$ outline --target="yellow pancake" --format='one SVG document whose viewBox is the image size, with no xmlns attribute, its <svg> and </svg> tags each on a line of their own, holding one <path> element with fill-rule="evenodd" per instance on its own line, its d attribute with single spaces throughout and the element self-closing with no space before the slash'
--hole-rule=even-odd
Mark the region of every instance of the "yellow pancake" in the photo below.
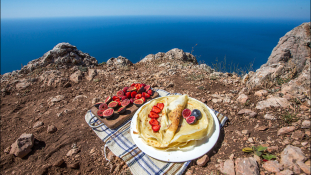
<svg viewBox="0 0 311 175">
<path fill-rule="evenodd" d="M 141 138 L 143 139 L 146 144 L 152 146 L 156 148 L 167 150 L 171 150 L 190 149 L 195 146 L 196 140 L 200 140 L 207 136 L 211 132 L 213 124 L 213 119 L 209 111 L 204 104 L 195 100 L 191 99 L 186 95 L 176 95 L 172 96 L 168 96 L 159 98 L 154 100 L 150 103 L 142 107 L 137 117 L 137 129 Z M 160 114 L 158 120 L 161 126 L 160 130 L 158 132 L 154 132 L 149 122 L 151 118 L 148 117 L 148 115 L 152 109 L 153 106 L 158 103 L 164 103 L 164 108 Z M 196 109 L 200 110 L 202 117 L 199 121 L 198 119 L 195 124 L 190 125 L 186 121 L 182 116 L 182 111 L 186 108 L 191 110 Z"/>
</svg>

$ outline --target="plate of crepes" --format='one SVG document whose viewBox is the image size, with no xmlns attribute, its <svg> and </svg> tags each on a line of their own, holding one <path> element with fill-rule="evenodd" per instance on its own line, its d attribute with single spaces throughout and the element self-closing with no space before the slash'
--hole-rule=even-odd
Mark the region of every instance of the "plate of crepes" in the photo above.
<svg viewBox="0 0 311 175">
<path fill-rule="evenodd" d="M 203 155 L 213 148 L 218 139 L 220 130 L 219 126 L 219 122 L 213 111 L 205 104 L 197 100 L 186 95 L 169 95 L 171 96 L 159 97 L 147 103 L 138 109 L 134 115 L 131 122 L 131 135 L 136 145 L 146 154 L 156 159 L 168 162 L 183 162 L 201 157 Z"/>
</svg>

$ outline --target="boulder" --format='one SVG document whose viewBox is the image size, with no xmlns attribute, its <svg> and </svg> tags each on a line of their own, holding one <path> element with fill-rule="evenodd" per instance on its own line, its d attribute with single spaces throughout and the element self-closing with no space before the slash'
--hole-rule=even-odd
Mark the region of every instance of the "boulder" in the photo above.
<svg viewBox="0 0 311 175">
<path fill-rule="evenodd" d="M 254 95 L 259 97 L 266 96 L 268 95 L 268 91 L 264 90 L 258 90 L 260 91 L 256 91 L 254 94 Z"/>
<path fill-rule="evenodd" d="M 140 62 L 149 62 L 155 60 L 155 55 L 154 54 L 150 54 L 148 55 L 141 60 Z"/>
<path fill-rule="evenodd" d="M 122 56 L 119 56 L 116 58 L 113 57 L 108 60 L 107 63 L 108 66 L 115 66 L 117 67 L 130 66 L 134 64 L 129 60 L 126 58 Z"/>
<path fill-rule="evenodd" d="M 297 94 L 308 92 L 310 88 L 310 62 L 311 52 L 310 43 L 311 39 L 310 26 L 310 22 L 304 23 L 285 34 L 279 41 L 277 45 L 273 50 L 271 54 L 268 59 L 267 63 L 263 65 L 253 74 L 248 76 L 248 80 L 246 82 L 246 86 L 251 89 L 257 87 L 264 87 L 270 83 L 280 85 L 282 85 L 282 90 L 280 91 L 284 94 L 288 93 L 294 96 L 297 96 Z"/>
<path fill-rule="evenodd" d="M 26 155 L 32 151 L 32 149 L 31 149 L 34 145 L 34 136 L 33 134 L 29 134 L 23 133 L 11 146 L 10 154 L 13 154 L 18 157 L 22 158 L 26 156 Z"/>
<path fill-rule="evenodd" d="M 37 59 L 31 61 L 21 69 L 20 73 L 24 73 L 25 74 L 30 72 L 34 70 L 34 69 L 41 68 L 53 63 L 57 65 L 64 66 L 64 65 L 68 66 L 79 65 L 84 65 L 88 66 L 92 65 L 96 65 L 98 64 L 97 60 L 93 57 L 86 53 L 84 53 L 76 48 L 76 46 L 74 46 L 68 43 L 59 43 L 51 50 L 46 53 L 41 57 Z"/>
<path fill-rule="evenodd" d="M 237 158 L 235 161 L 235 169 L 236 175 L 259 175 L 259 169 L 258 165 L 256 161 L 253 157 L 248 157 L 250 158 Z"/>
<path fill-rule="evenodd" d="M 177 60 L 187 62 L 191 62 L 195 64 L 197 64 L 197 60 L 196 59 L 194 55 L 193 57 L 193 55 L 189 53 L 185 53 L 183 50 L 176 48 L 172 49 L 170 51 L 166 52 L 163 58 L 167 60 Z"/>
</svg>

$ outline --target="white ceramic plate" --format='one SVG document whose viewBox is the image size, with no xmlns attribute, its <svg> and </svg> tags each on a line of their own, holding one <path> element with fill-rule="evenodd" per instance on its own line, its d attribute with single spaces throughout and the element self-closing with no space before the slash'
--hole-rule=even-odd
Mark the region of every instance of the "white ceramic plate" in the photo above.
<svg viewBox="0 0 311 175">
<path fill-rule="evenodd" d="M 213 148 L 217 141 L 219 136 L 220 130 L 219 122 L 213 111 L 207 106 L 206 106 L 210 112 L 214 120 L 214 126 L 212 135 L 208 139 L 206 136 L 203 140 L 197 141 L 196 145 L 193 149 L 186 151 L 179 151 L 181 150 L 173 151 L 165 151 L 154 148 L 144 143 L 142 139 L 140 138 L 138 134 L 134 134 L 133 131 L 137 132 L 136 126 L 137 122 L 137 114 L 140 112 L 141 108 L 138 109 L 134 115 L 131 122 L 131 135 L 135 143 L 143 152 L 152 157 L 156 159 L 168 162 L 183 162 L 191 160 L 198 158 L 202 156 Z M 188 98 L 198 101 L 198 100 L 195 99 L 190 97 Z M 150 100 L 150 102 L 149 102 L 143 105 L 146 105 L 151 102 Z M 199 101 L 200 103 L 204 105 L 203 103 Z"/>
</svg>

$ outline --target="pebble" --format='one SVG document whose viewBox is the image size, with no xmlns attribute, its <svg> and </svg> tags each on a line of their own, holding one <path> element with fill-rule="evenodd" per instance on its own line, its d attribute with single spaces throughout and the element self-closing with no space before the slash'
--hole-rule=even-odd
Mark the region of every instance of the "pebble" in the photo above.
<svg viewBox="0 0 311 175">
<path fill-rule="evenodd" d="M 79 169 L 80 165 L 79 166 L 79 162 L 74 162 L 76 163 L 68 164 L 67 166 L 68 168 L 75 169 Z"/>
<path fill-rule="evenodd" d="M 38 128 L 44 125 L 45 124 L 41 121 L 37 121 L 33 126 L 33 128 Z"/>
<path fill-rule="evenodd" d="M 112 151 L 110 151 L 107 156 L 107 158 L 109 161 L 113 161 L 115 156 Z"/>
<path fill-rule="evenodd" d="M 310 172 L 311 168 L 311 167 L 307 165 L 301 161 L 298 161 L 297 163 L 301 170 L 307 174 L 311 174 L 311 170 Z"/>
<path fill-rule="evenodd" d="M 294 126 L 291 126 L 287 127 L 282 127 L 282 128 L 278 130 L 277 135 L 281 135 L 286 134 L 295 130 L 295 127 Z"/>
<path fill-rule="evenodd" d="M 261 158 L 255 154 L 254 153 L 254 158 L 260 166 L 261 163 Z"/>
<path fill-rule="evenodd" d="M 57 160 L 52 164 L 54 165 L 52 166 L 59 167 L 64 163 L 64 159 L 62 158 Z"/>
<path fill-rule="evenodd" d="M 266 130 L 267 129 L 269 128 L 266 126 L 259 126 L 257 129 L 257 130 L 262 131 Z"/>
<path fill-rule="evenodd" d="M 274 160 L 270 160 L 268 161 L 263 163 L 262 167 L 266 170 L 270 172 L 277 173 L 281 171 L 279 170 L 283 170 L 282 165 L 279 164 L 278 161 Z"/>
<path fill-rule="evenodd" d="M 242 130 L 242 132 L 241 133 L 245 135 L 249 134 L 249 131 L 247 130 Z"/>
<path fill-rule="evenodd" d="M 271 114 L 265 114 L 264 117 L 265 119 L 270 120 L 276 120 L 276 117 Z"/>
<path fill-rule="evenodd" d="M 302 131 L 298 130 L 294 132 L 293 132 L 291 136 L 291 138 L 295 139 L 296 140 L 301 140 L 304 136 L 305 135 Z"/>
<path fill-rule="evenodd" d="M 95 153 L 96 149 L 94 148 L 93 147 L 90 151 L 90 155 L 91 154 Z"/>
<path fill-rule="evenodd" d="M 115 165 L 114 164 L 110 164 L 110 173 L 113 173 L 115 168 Z"/>
<path fill-rule="evenodd" d="M 47 129 L 47 133 L 53 133 L 57 131 L 57 128 L 53 125 L 49 125 Z"/>
<path fill-rule="evenodd" d="M 196 161 L 197 165 L 201 166 L 201 167 L 205 166 L 208 161 L 209 161 L 209 157 L 206 155 L 203 156 L 199 159 Z"/>
<path fill-rule="evenodd" d="M 310 128 L 311 122 L 308 120 L 304 120 L 302 123 L 301 129 L 302 128 Z"/>
<path fill-rule="evenodd" d="M 268 147 L 267 150 L 269 153 L 275 152 L 278 151 L 278 146 L 270 146 L 272 147 Z"/>
<path fill-rule="evenodd" d="M 250 143 L 254 143 L 254 142 L 253 138 L 248 138 L 248 140 Z"/>
<path fill-rule="evenodd" d="M 76 148 L 69 150 L 67 154 L 65 155 L 68 157 L 73 156 L 71 155 L 77 154 L 80 150 Z"/>
<path fill-rule="evenodd" d="M 235 171 L 237 175 L 247 174 L 247 175 L 251 174 L 255 175 L 259 175 L 259 168 L 257 162 L 253 157 L 248 157 L 250 158 L 237 158 L 235 161 Z"/>
<path fill-rule="evenodd" d="M 303 146 L 306 146 L 309 142 L 305 141 L 307 142 L 301 142 L 302 147 Z"/>
<path fill-rule="evenodd" d="M 231 175 L 235 175 L 234 164 L 233 160 L 227 159 L 229 160 L 227 160 L 223 163 L 224 162 L 220 163 L 220 164 L 218 169 L 224 174 Z"/>
</svg>

